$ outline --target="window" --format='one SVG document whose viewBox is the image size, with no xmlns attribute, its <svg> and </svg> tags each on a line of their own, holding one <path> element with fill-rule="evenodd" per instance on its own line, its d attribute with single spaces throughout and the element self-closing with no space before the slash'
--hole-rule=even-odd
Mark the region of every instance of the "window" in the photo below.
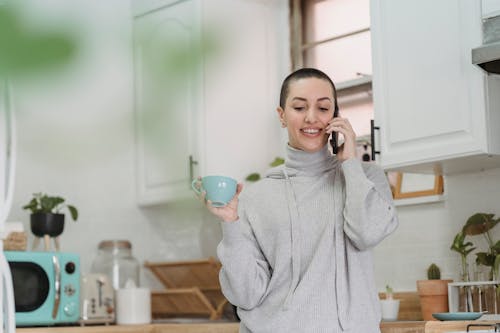
<svg viewBox="0 0 500 333">
<path fill-rule="evenodd" d="M 338 91 L 340 112 L 343 117 L 348 117 L 360 141 L 360 149 L 364 150 L 364 142 L 369 143 L 370 127 L 370 121 L 373 117 L 373 106 L 371 92 L 371 50 L 369 0 L 291 0 L 291 45 L 292 62 L 294 69 L 305 67 L 315 67 L 327 73 L 335 83 Z"/>
</svg>

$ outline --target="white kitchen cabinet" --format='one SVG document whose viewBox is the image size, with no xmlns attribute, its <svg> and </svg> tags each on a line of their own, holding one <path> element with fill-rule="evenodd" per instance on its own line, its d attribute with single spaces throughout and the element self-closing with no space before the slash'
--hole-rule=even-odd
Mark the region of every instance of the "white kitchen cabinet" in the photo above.
<svg viewBox="0 0 500 333">
<path fill-rule="evenodd" d="M 500 1 L 496 0 L 481 0 L 482 14 L 482 18 L 500 15 Z"/>
<path fill-rule="evenodd" d="M 195 0 L 176 1 L 155 1 L 156 9 L 134 6 L 134 72 L 137 145 L 137 175 L 138 201 L 140 205 L 149 205 L 162 203 L 194 196 L 190 189 L 191 178 L 195 176 L 195 160 L 197 155 L 198 131 L 197 121 L 201 103 L 201 79 L 196 68 L 200 64 L 195 56 L 187 67 L 184 62 L 191 55 L 190 50 L 196 49 L 196 44 L 199 39 L 199 2 Z"/>
<path fill-rule="evenodd" d="M 223 174 L 241 181 L 250 173 L 264 171 L 276 156 L 283 156 L 284 147 L 283 134 L 276 112 L 281 81 L 289 72 L 288 0 L 265 1 L 261 0 L 162 1 L 150 0 L 144 3 L 139 2 L 132 6 L 134 16 L 136 73 L 135 77 L 138 138 L 137 179 L 140 204 L 145 205 L 164 203 L 180 198 L 194 197 L 188 185 L 191 176 L 214 174 Z M 187 43 L 197 40 L 197 31 L 202 31 L 205 39 L 214 41 L 215 51 L 205 56 L 196 75 L 182 84 L 186 86 L 173 106 L 169 100 L 173 87 L 168 81 L 163 85 L 155 81 L 148 84 L 145 67 L 148 63 L 143 54 L 145 48 L 151 46 L 164 46 L 164 39 L 169 40 L 172 35 Z M 189 169 L 189 156 L 197 162 Z M 150 99 L 159 100 L 151 106 Z M 151 142 L 147 141 L 152 137 L 156 139 Z"/>
<path fill-rule="evenodd" d="M 471 49 L 482 44 L 481 17 L 481 1 L 431 0 L 407 0 L 403 1 L 373 0 L 371 4 L 371 22 L 375 126 L 380 127 L 375 133 L 375 148 L 381 152 L 376 158 L 384 168 L 427 173 L 440 172 L 447 174 L 500 166 L 500 102 L 499 97 L 500 81 L 497 77 L 488 75 L 471 63 Z"/>
</svg>

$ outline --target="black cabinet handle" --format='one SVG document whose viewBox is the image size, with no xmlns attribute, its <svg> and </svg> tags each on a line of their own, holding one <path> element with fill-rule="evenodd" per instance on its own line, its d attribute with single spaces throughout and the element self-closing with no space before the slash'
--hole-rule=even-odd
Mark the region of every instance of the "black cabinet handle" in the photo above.
<svg viewBox="0 0 500 333">
<path fill-rule="evenodd" d="M 193 156 L 191 155 L 189 155 L 189 185 L 191 188 L 191 182 L 194 178 L 194 166 L 198 164 L 198 161 L 194 160 Z"/>
<path fill-rule="evenodd" d="M 380 151 L 376 151 L 375 148 L 375 130 L 379 130 L 381 128 L 379 127 L 374 125 L 374 119 L 370 120 L 370 129 L 371 147 L 371 157 L 374 162 L 376 160 L 375 156 L 376 154 L 380 154 Z"/>
</svg>

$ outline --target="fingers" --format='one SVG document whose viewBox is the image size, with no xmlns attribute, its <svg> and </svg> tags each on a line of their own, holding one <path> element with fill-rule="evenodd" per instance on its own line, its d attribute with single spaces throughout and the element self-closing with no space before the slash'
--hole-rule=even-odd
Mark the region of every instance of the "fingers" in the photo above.
<svg viewBox="0 0 500 333">
<path fill-rule="evenodd" d="M 339 117 L 336 117 L 329 121 L 328 125 L 326 128 L 326 132 L 330 134 L 334 131 L 339 133 L 344 137 L 344 142 L 340 146 L 337 154 L 337 158 L 341 160 L 346 160 L 350 158 L 356 157 L 356 135 L 348 119 Z"/>
<path fill-rule="evenodd" d="M 348 137 L 354 136 L 355 138 L 355 133 L 348 119 L 346 118 L 336 117 L 329 121 L 329 122 L 326 128 L 326 133 L 330 134 L 334 131 L 342 133 L 345 136 L 350 136 Z"/>
<path fill-rule="evenodd" d="M 243 184 L 242 183 L 238 183 L 237 185 L 236 196 L 238 196 L 241 192 L 243 188 Z"/>
</svg>

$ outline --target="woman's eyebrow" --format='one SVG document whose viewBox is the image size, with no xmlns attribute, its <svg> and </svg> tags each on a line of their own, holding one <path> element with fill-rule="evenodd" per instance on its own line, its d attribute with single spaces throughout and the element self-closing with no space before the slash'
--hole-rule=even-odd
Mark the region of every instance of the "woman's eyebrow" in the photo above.
<svg viewBox="0 0 500 333">
<path fill-rule="evenodd" d="M 307 99 L 306 98 L 298 97 L 294 97 L 293 96 L 292 101 L 294 100 L 298 100 L 307 102 Z M 332 100 L 328 97 L 320 97 L 322 98 L 318 98 L 317 101 L 321 101 L 326 100 L 330 101 Z"/>
</svg>

